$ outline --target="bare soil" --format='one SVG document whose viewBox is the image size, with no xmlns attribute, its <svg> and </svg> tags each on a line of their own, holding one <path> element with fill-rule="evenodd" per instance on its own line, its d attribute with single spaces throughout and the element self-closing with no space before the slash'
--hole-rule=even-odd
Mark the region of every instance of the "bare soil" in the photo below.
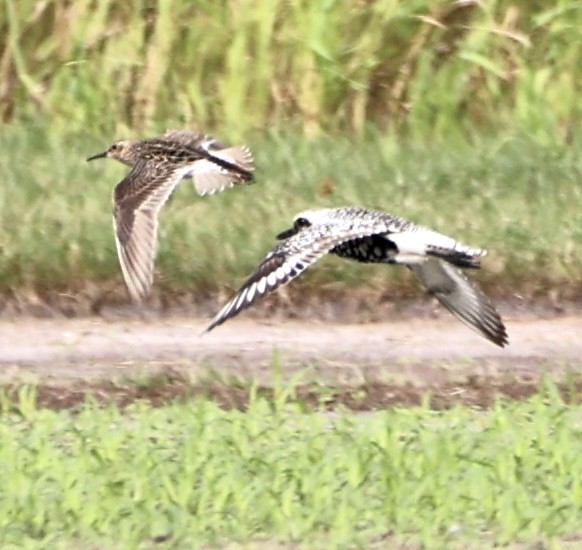
<svg viewBox="0 0 582 550">
<path fill-rule="evenodd" d="M 297 384 L 296 397 L 306 404 L 324 404 L 331 409 L 341 404 L 355 410 L 371 410 L 397 405 L 416 405 L 430 392 L 432 406 L 439 408 L 461 403 L 486 407 L 499 395 L 518 400 L 536 392 L 545 373 L 558 382 L 565 398 L 576 399 L 582 388 L 582 316 L 571 310 L 566 313 L 531 311 L 503 311 L 511 342 L 504 350 L 494 346 L 444 312 L 426 307 L 398 316 L 391 322 L 338 323 L 315 319 L 285 320 L 278 314 L 268 320 L 239 317 L 207 334 L 201 334 L 209 320 L 129 314 L 67 319 L 60 317 L 45 319 L 21 317 L 0 320 L 0 372 L 5 387 L 13 388 L 29 380 L 39 384 L 39 402 L 54 408 L 77 406 L 88 394 L 102 401 L 114 401 L 123 405 L 138 399 L 147 399 L 156 405 L 201 394 L 216 399 L 223 407 L 246 407 L 249 381 L 257 382 L 262 393 L 269 394 L 277 374 Z"/>
</svg>

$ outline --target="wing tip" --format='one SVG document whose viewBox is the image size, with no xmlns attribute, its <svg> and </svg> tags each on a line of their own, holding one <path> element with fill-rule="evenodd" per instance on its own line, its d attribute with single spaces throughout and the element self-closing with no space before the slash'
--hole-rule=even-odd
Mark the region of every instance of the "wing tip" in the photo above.
<svg viewBox="0 0 582 550">
<path fill-rule="evenodd" d="M 240 299 L 241 293 L 244 291 L 239 291 L 230 299 L 214 317 L 206 328 L 204 329 L 203 334 L 208 333 L 217 327 L 221 325 L 231 318 L 235 316 L 242 311 L 243 307 L 236 307 L 236 305 Z"/>
<path fill-rule="evenodd" d="M 496 328 L 498 329 L 495 333 L 487 335 L 489 340 L 501 348 L 503 348 L 509 345 L 509 339 L 507 331 L 505 326 L 500 318 L 500 325 Z"/>
<path fill-rule="evenodd" d="M 133 289 L 133 291 L 126 282 L 126 286 L 131 299 L 134 304 L 140 306 L 144 304 L 148 299 L 150 295 L 150 290 L 148 289 L 137 290 Z"/>
<path fill-rule="evenodd" d="M 237 310 L 233 313 L 229 312 L 226 316 L 222 311 L 218 313 L 204 329 L 201 334 L 202 335 L 209 333 L 216 328 L 223 324 L 232 317 L 238 314 L 241 310 Z M 231 302 L 228 302 L 225 308 L 231 306 Z"/>
<path fill-rule="evenodd" d="M 486 309 L 480 317 L 471 319 L 460 316 L 458 317 L 468 325 L 476 329 L 481 335 L 494 344 L 502 348 L 509 345 L 509 339 L 506 327 L 500 315 L 491 302 L 481 293 L 482 297 L 487 300 L 486 304 Z"/>
<path fill-rule="evenodd" d="M 199 336 L 204 336 L 212 331 L 217 325 L 213 321 L 202 330 L 199 334 Z"/>
</svg>

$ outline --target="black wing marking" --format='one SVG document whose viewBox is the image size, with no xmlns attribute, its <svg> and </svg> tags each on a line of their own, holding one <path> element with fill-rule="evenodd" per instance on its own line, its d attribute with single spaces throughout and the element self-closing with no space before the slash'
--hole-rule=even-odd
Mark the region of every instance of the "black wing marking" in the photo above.
<svg viewBox="0 0 582 550">
<path fill-rule="evenodd" d="M 254 160 L 250 150 L 244 146 L 237 146 L 216 151 L 211 149 L 207 151 L 209 158 L 197 161 L 192 168 L 191 174 L 196 190 L 200 195 L 213 194 L 238 184 L 253 183 Z"/>
<path fill-rule="evenodd" d="M 265 257 L 258 267 L 229 302 L 225 305 L 215 317 L 206 330 L 210 331 L 252 304 L 261 297 L 268 294 L 297 277 L 325 253 L 325 249 L 299 251 L 294 254 L 289 254 L 283 250 L 275 249 Z"/>
<path fill-rule="evenodd" d="M 398 248 L 386 237 L 379 235 L 372 235 L 367 237 L 355 239 L 342 243 L 334 248 L 329 252 L 341 257 L 365 263 L 390 263 L 394 255 Z"/>
<path fill-rule="evenodd" d="M 376 233 L 375 228 L 370 225 L 362 227 L 349 224 L 339 225 L 335 223 L 307 227 L 278 244 L 261 262 L 253 273 L 231 299 L 214 318 L 206 330 L 206 333 L 224 322 L 252 304 L 261 297 L 274 291 L 281 286 L 293 280 L 325 254 L 338 245 L 349 240 L 363 237 Z"/>
<path fill-rule="evenodd" d="M 187 176 L 191 176 L 197 191 L 200 195 L 211 194 L 218 192 L 237 184 L 250 183 L 254 181 L 253 173 L 255 169 L 253 155 L 247 146 L 228 147 L 212 136 L 192 132 L 188 130 L 168 130 L 158 141 L 164 144 L 163 147 L 173 146 L 170 157 L 179 162 L 192 162 L 190 169 L 185 171 Z"/>
</svg>

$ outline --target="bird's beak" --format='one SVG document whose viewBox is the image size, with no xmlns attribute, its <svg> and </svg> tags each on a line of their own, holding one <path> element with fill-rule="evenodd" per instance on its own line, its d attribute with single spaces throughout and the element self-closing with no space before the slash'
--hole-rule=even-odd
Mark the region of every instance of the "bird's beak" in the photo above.
<svg viewBox="0 0 582 550">
<path fill-rule="evenodd" d="M 107 151 L 106 151 L 99 154 L 87 158 L 87 161 L 90 161 L 95 159 L 104 158 L 107 156 Z"/>
<path fill-rule="evenodd" d="M 281 240 L 287 239 L 288 238 L 294 235 L 298 232 L 296 228 L 292 226 L 292 228 L 286 230 L 280 233 L 276 236 L 276 239 Z"/>
</svg>

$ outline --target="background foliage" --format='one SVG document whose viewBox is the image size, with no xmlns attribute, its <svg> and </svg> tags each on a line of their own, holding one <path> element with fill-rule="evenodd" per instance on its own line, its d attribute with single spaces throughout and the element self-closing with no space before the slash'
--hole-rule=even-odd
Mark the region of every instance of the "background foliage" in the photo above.
<svg viewBox="0 0 582 550">
<path fill-rule="evenodd" d="M 110 193 L 127 169 L 112 162 L 85 164 L 84 159 L 123 137 L 146 137 L 169 127 L 190 127 L 249 144 L 257 157 L 257 185 L 202 199 L 183 184 L 162 213 L 155 292 L 226 292 L 239 285 L 297 211 L 313 206 L 357 204 L 393 211 L 489 251 L 479 283 L 506 296 L 546 293 L 555 296 L 582 296 L 582 144 L 580 136 L 582 72 L 582 2 L 573 0 L 115 0 L 0 0 L 0 308 L 10 299 L 55 293 L 65 305 L 92 291 L 96 302 L 122 286 L 112 235 Z M 167 539 L 171 547 L 253 540 L 333 547 L 418 543 L 430 547 L 554 545 L 578 540 L 582 480 L 580 406 L 566 405 L 552 388 L 524 403 L 497 402 L 491 410 L 396 409 L 359 417 L 306 410 L 287 401 L 286 388 L 271 402 L 255 395 L 246 412 L 224 411 L 204 400 L 153 409 L 142 402 L 123 410 L 89 404 L 73 412 L 37 408 L 34 388 L 23 386 L 16 405 L 0 390 L 0 460 L 7 475 L 0 489 L 0 540 L 4 547 L 151 547 Z M 327 260 L 292 286 L 296 292 L 354 288 L 393 295 L 413 288 L 406 270 Z"/>
<path fill-rule="evenodd" d="M 274 125 L 297 126 L 307 132 L 344 130 L 362 132 L 368 121 L 383 127 L 402 127 L 422 136 L 446 134 L 473 125 L 487 129 L 519 125 L 535 134 L 553 133 L 567 138 L 580 116 L 582 9 L 579 1 L 492 0 L 488 1 L 381 0 L 363 1 L 335 0 L 130 0 L 121 4 L 108 0 L 4 0 L 0 15 L 0 118 L 6 122 L 45 115 L 68 126 L 102 130 L 111 133 L 128 128 L 141 132 L 162 125 L 194 123 L 235 134 Z"/>
<path fill-rule="evenodd" d="M 582 71 L 582 2 L 570 0 L 542 1 L 326 0 L 130 0 L 120 3 L 109 0 L 3 0 L 0 12 L 0 166 L 5 180 L 0 188 L 0 286 L 2 292 L 72 290 L 94 283 L 120 281 L 110 225 L 109 191 L 125 172 L 110 162 L 86 165 L 83 160 L 120 138 L 149 136 L 169 127 L 189 127 L 250 144 L 257 158 L 257 187 L 199 200 L 189 188 L 187 202 L 178 195 L 163 213 L 157 289 L 214 289 L 237 286 L 272 244 L 272 235 L 306 206 L 357 204 L 389 210 L 491 251 L 483 277 L 501 291 L 513 295 L 516 283 L 533 290 L 582 290 L 582 240 L 580 136 Z M 399 270 L 375 270 L 331 262 L 305 280 L 318 288 L 339 281 L 389 290 L 408 280 Z"/>
</svg>

